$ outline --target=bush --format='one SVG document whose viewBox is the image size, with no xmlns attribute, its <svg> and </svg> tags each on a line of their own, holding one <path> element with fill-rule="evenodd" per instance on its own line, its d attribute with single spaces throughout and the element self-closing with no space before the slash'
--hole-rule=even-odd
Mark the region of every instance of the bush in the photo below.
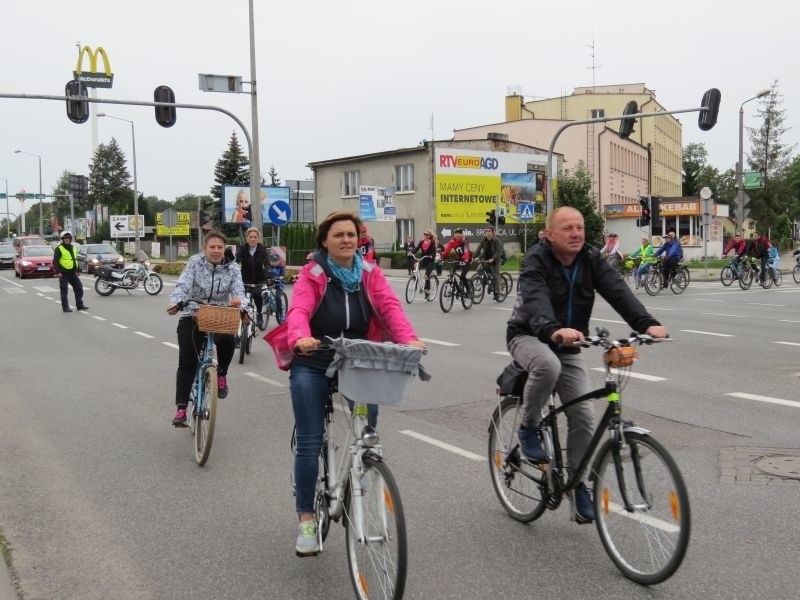
<svg viewBox="0 0 800 600">
<path fill-rule="evenodd" d="M 171 262 L 167 263 L 157 263 L 152 266 L 153 270 L 158 273 L 162 274 L 171 275 L 175 275 L 177 276 L 181 274 L 186 265 L 186 262 Z"/>
</svg>

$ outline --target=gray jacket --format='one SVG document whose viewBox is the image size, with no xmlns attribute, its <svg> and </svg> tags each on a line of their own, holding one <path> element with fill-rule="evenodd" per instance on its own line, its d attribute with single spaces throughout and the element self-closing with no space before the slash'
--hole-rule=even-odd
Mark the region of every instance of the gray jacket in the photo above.
<svg viewBox="0 0 800 600">
<path fill-rule="evenodd" d="M 231 298 L 239 298 L 245 307 L 247 300 L 239 266 L 236 262 L 218 265 L 212 264 L 202 252 L 191 257 L 176 283 L 175 289 L 170 297 L 170 302 L 174 304 L 187 300 L 196 300 L 204 303 L 225 306 L 231 305 Z M 182 309 L 182 316 L 193 316 L 198 306 L 197 302 L 190 302 Z"/>
</svg>

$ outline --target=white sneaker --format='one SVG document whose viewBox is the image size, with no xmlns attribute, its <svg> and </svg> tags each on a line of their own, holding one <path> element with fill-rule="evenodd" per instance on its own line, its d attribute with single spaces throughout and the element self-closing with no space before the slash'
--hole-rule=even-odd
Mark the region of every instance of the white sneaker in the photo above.
<svg viewBox="0 0 800 600">
<path fill-rule="evenodd" d="M 296 555 L 299 557 L 314 556 L 319 554 L 319 543 L 317 533 L 317 524 L 313 519 L 298 523 L 298 535 L 296 545 Z"/>
</svg>

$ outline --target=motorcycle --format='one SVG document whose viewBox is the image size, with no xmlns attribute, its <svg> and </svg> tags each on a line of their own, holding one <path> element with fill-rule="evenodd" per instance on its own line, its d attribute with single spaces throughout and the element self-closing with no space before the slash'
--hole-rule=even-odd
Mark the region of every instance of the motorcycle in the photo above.
<svg viewBox="0 0 800 600">
<path fill-rule="evenodd" d="M 115 269 L 104 266 L 98 266 L 95 271 L 95 291 L 102 296 L 109 296 L 117 289 L 126 289 L 130 295 L 130 290 L 138 288 L 141 282 L 146 293 L 150 295 L 156 295 L 160 293 L 163 287 L 163 281 L 157 273 L 150 271 L 150 260 L 141 260 L 134 263 L 126 263 L 122 269 Z"/>
</svg>

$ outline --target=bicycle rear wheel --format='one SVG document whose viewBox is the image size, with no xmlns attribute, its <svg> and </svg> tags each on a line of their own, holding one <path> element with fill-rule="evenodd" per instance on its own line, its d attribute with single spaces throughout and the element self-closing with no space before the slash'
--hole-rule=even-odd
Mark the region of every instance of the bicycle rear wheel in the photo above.
<svg viewBox="0 0 800 600">
<path fill-rule="evenodd" d="M 410 304 L 413 302 L 418 286 L 418 278 L 416 275 L 412 275 L 408 280 L 406 285 L 405 292 L 405 299 L 408 304 Z"/>
<path fill-rule="evenodd" d="M 195 459 L 198 465 L 203 466 L 208 460 L 213 440 L 217 406 L 218 393 L 217 370 L 216 366 L 210 365 L 205 370 L 203 376 L 203 389 L 198 401 L 195 413 Z"/>
<path fill-rule="evenodd" d="M 440 306 L 443 312 L 448 313 L 452 308 L 454 300 L 454 285 L 452 281 L 446 280 L 442 286 L 439 298 Z"/>
<path fill-rule="evenodd" d="M 531 464 L 521 458 L 517 432 L 522 418 L 522 398 L 515 396 L 506 396 L 499 404 L 492 417 L 489 427 L 488 452 L 490 474 L 493 487 L 502 506 L 511 517 L 520 522 L 529 522 L 535 520 L 545 511 L 546 507 L 542 491 L 543 472 L 539 466 Z"/>
<path fill-rule="evenodd" d="M 355 500 L 351 485 L 345 517 L 346 538 L 351 579 L 357 599 L 361 600 L 384 599 L 399 599 L 403 597 L 407 571 L 407 544 L 404 512 L 397 485 L 388 467 L 382 460 L 364 455 L 361 478 L 362 494 L 358 499 L 362 504 L 360 520 L 354 506 Z"/>
<path fill-rule="evenodd" d="M 677 465 L 664 447 L 648 435 L 631 432 L 625 434 L 627 444 L 619 449 L 619 463 L 615 464 L 616 444 L 611 439 L 600 449 L 591 476 L 594 480 L 594 499 L 597 529 L 602 542 L 610 558 L 626 577 L 640 584 L 649 585 L 664 581 L 678 569 L 685 555 L 690 535 L 690 510 L 687 489 Z"/>
<path fill-rule="evenodd" d="M 499 302 L 502 302 L 506 299 L 513 288 L 513 277 L 508 273 L 503 272 L 500 276 L 500 281 L 498 291 L 497 293 Z"/>
<path fill-rule="evenodd" d="M 782 284 L 782 273 L 780 269 L 778 268 L 774 268 L 773 271 L 773 278 L 775 286 L 778 287 Z"/>
<path fill-rule="evenodd" d="M 473 289 L 473 300 L 474 304 L 480 304 L 484 298 L 486 291 L 486 285 L 484 285 L 484 279 L 481 273 L 475 273 L 470 279 Z"/>
</svg>

